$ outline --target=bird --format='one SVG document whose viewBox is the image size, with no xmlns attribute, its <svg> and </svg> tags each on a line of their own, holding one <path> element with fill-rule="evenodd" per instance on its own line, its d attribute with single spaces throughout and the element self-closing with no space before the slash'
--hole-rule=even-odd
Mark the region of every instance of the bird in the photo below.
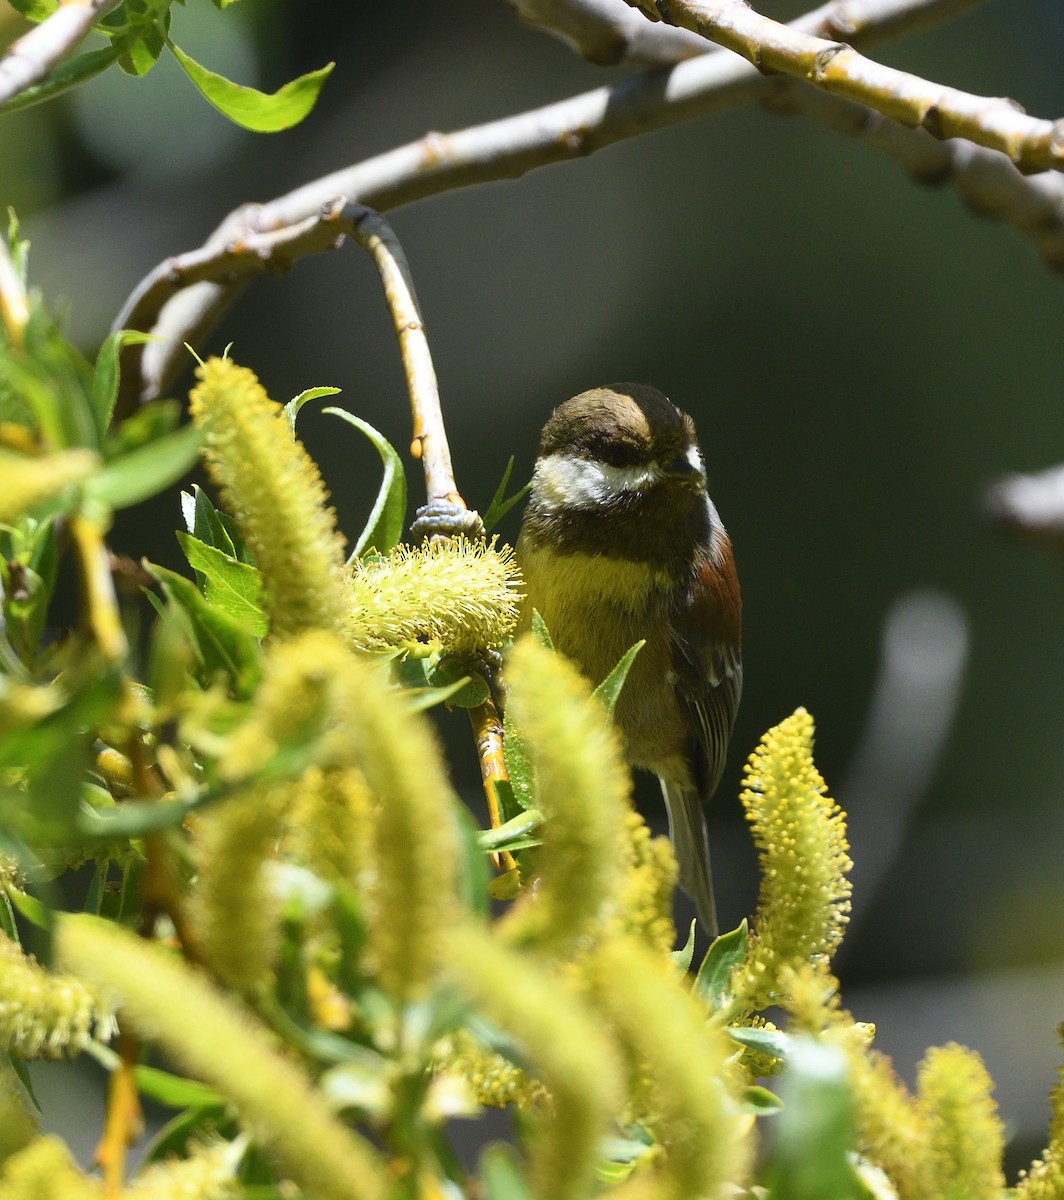
<svg viewBox="0 0 1064 1200">
<path fill-rule="evenodd" d="M 604 679 L 636 641 L 645 640 L 624 683 L 614 711 L 628 766 L 657 774 L 662 788 L 681 888 L 694 900 L 700 923 L 711 938 L 719 933 L 710 866 L 705 807 L 719 784 L 742 690 L 741 595 L 730 539 L 707 489 L 706 465 L 692 418 L 650 384 L 618 383 L 582 392 L 557 406 L 544 424 L 516 552 L 525 582 L 524 626 L 538 611 L 557 650 L 572 660 L 593 684 Z"/>
</svg>

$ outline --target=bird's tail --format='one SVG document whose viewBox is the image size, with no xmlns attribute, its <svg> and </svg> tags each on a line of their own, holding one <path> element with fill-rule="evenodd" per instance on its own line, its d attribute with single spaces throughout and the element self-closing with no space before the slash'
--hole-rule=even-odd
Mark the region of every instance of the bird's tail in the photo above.
<svg viewBox="0 0 1064 1200">
<path fill-rule="evenodd" d="M 699 921 L 710 938 L 715 938 L 719 932 L 712 884 L 707 827 L 703 804 L 697 788 L 660 780 L 668 815 L 670 836 L 679 868 L 679 887 L 695 901 Z"/>
</svg>

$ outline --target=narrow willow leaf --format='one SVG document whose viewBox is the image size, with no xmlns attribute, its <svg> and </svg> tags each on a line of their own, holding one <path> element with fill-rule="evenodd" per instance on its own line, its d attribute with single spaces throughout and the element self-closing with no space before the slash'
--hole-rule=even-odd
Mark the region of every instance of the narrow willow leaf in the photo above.
<svg viewBox="0 0 1064 1200">
<path fill-rule="evenodd" d="M 789 1053 L 792 1042 L 788 1035 L 780 1030 L 758 1027 L 728 1026 L 727 1031 L 732 1038 L 743 1046 L 778 1059 L 785 1060 Z"/>
<path fill-rule="evenodd" d="M 638 653 L 646 643 L 645 639 L 636 643 L 625 653 L 617 664 L 606 677 L 595 689 L 593 694 L 604 704 L 612 717 L 614 713 L 616 703 L 628 673 Z"/>
<path fill-rule="evenodd" d="M 535 802 L 535 783 L 534 770 L 525 740 L 516 726 L 507 707 L 503 715 L 504 739 L 504 755 L 509 779 L 511 795 L 516 807 L 514 812 L 504 812 L 503 816 L 508 819 L 519 815 L 520 811 L 533 809 Z"/>
<path fill-rule="evenodd" d="M 22 16 L 34 23 L 38 23 L 46 19 L 54 13 L 58 7 L 58 0 L 9 0 L 10 6 Z"/>
<path fill-rule="evenodd" d="M 310 401 L 327 396 L 339 394 L 341 389 L 336 387 L 326 386 L 317 386 L 305 390 L 296 396 L 284 406 L 284 413 L 294 434 L 298 415 L 304 405 Z"/>
<path fill-rule="evenodd" d="M 31 86 L 0 105 L 0 113 L 6 113 L 44 102 L 78 86 L 101 73 L 118 60 L 121 49 L 114 45 L 81 54 L 59 65 L 40 82 Z"/>
<path fill-rule="evenodd" d="M 538 610 L 533 609 L 531 621 L 531 631 L 533 635 L 539 643 L 549 649 L 554 648 L 550 633 L 544 620 Z"/>
<path fill-rule="evenodd" d="M 744 919 L 736 929 L 718 936 L 711 945 L 698 971 L 694 985 L 694 993 L 705 1001 L 714 1012 L 725 1007 L 731 996 L 729 985 L 733 971 L 745 961 L 748 942 L 748 922 Z"/>
<path fill-rule="evenodd" d="M 204 577 L 204 595 L 207 600 L 243 624 L 251 634 L 259 638 L 264 637 L 267 631 L 267 619 L 262 606 L 263 585 L 259 572 L 254 568 L 182 531 L 177 531 L 176 535 L 192 568 Z"/>
<path fill-rule="evenodd" d="M 531 835 L 543 824 L 543 815 L 535 809 L 529 809 L 518 816 L 507 821 L 495 828 L 479 831 L 478 842 L 482 851 L 493 852 L 504 850 L 518 850 L 541 844 L 541 839 Z"/>
<path fill-rule="evenodd" d="M 405 524 L 407 503 L 407 486 L 402 461 L 396 451 L 384 436 L 371 425 L 343 409 L 330 407 L 323 410 L 325 414 L 338 416 L 361 431 L 372 443 L 380 456 L 384 470 L 381 486 L 367 522 L 348 560 L 349 564 L 371 549 L 385 555 L 400 542 Z"/>
<path fill-rule="evenodd" d="M 304 119 L 313 108 L 323 85 L 335 65 L 331 63 L 316 71 L 303 75 L 270 94 L 237 84 L 197 63 L 171 41 L 168 45 L 179 63 L 193 83 L 209 103 L 234 123 L 253 132 L 276 132 L 292 127 Z"/>
<path fill-rule="evenodd" d="M 197 1081 L 184 1078 L 163 1070 L 138 1063 L 133 1069 L 134 1079 L 140 1092 L 159 1103 L 172 1108 L 182 1108 L 224 1105 L 226 1101 L 222 1094 Z"/>
<path fill-rule="evenodd" d="M 139 344 L 152 340 L 151 334 L 133 330 L 119 330 L 110 334 L 105 340 L 96 358 L 92 387 L 92 405 L 101 438 L 110 424 L 117 395 L 119 380 L 119 363 L 122 350 L 128 345 Z M 113 60 L 113 51 L 97 52 L 111 55 Z"/>
<path fill-rule="evenodd" d="M 513 507 L 526 497 L 531 489 L 531 479 L 515 493 L 507 498 L 506 492 L 514 465 L 514 457 L 510 456 L 502 478 L 496 490 L 482 519 L 485 532 L 489 532 Z"/>
<path fill-rule="evenodd" d="M 109 462 L 82 486 L 86 500 L 115 509 L 130 507 L 164 490 L 185 475 L 196 462 L 203 431 L 197 426 L 190 423 L 179 430 Z"/>
<path fill-rule="evenodd" d="M 743 1090 L 742 1097 L 744 1108 L 756 1116 L 765 1116 L 774 1114 L 783 1110 L 784 1104 L 780 1097 L 766 1088 L 755 1084 Z"/>
</svg>

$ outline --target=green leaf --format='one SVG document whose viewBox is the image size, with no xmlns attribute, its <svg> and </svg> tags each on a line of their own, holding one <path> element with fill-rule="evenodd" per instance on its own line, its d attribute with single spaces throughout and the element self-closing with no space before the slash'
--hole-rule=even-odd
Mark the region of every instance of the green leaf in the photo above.
<svg viewBox="0 0 1064 1200">
<path fill-rule="evenodd" d="M 478 672 L 470 670 L 466 661 L 450 657 L 443 657 L 430 674 L 430 686 L 437 688 L 454 688 L 446 701 L 449 706 L 468 709 L 477 707 L 485 702 L 490 696 L 490 690 L 486 681 Z"/>
<path fill-rule="evenodd" d="M 284 406 L 284 412 L 291 429 L 295 433 L 296 420 L 301 408 L 309 401 L 327 396 L 339 394 L 341 389 L 336 387 L 324 386 L 320 386 L 307 389 L 300 393 Z"/>
<path fill-rule="evenodd" d="M 482 1152 L 479 1165 L 481 1184 L 480 1194 L 484 1200 L 533 1200 L 533 1192 L 524 1175 L 514 1148 L 500 1143 L 491 1143 Z"/>
<path fill-rule="evenodd" d="M 225 1105 L 209 1105 L 190 1109 L 176 1115 L 160 1129 L 146 1151 L 145 1163 L 153 1163 L 184 1156 L 191 1144 L 219 1137 L 233 1136 L 236 1132 L 236 1122 L 227 1117 Z"/>
<path fill-rule="evenodd" d="M 504 819 L 518 815 L 518 811 L 533 809 L 535 804 L 535 776 L 531 758 L 528 751 L 526 742 L 510 716 L 508 707 L 503 713 L 504 747 L 504 755 L 513 800 L 516 806 L 516 811 L 512 813 L 503 812 Z"/>
<path fill-rule="evenodd" d="M 496 828 L 478 831 L 478 842 L 480 849 L 485 852 L 515 851 L 532 847 L 541 844 L 542 839 L 532 836 L 533 831 L 539 828 L 543 823 L 542 813 L 535 809 L 530 808 L 516 817 L 504 822 Z"/>
<path fill-rule="evenodd" d="M 133 1075 L 139 1091 L 159 1103 L 172 1108 L 207 1107 L 222 1107 L 226 1102 L 225 1097 L 203 1084 L 150 1066 L 139 1064 L 133 1068 Z"/>
<path fill-rule="evenodd" d="M 196 463 L 202 435 L 200 427 L 190 423 L 179 430 L 109 462 L 82 486 L 85 499 L 115 510 L 130 507 L 164 490 L 185 475 Z"/>
<path fill-rule="evenodd" d="M 38 23 L 46 19 L 54 13 L 58 7 L 58 0 L 9 0 L 10 6 L 22 16 L 34 23 Z"/>
<path fill-rule="evenodd" d="M 324 82 L 334 67 L 334 63 L 295 79 L 271 94 L 236 84 L 200 65 L 169 40 L 169 47 L 185 72 L 208 102 L 235 124 L 252 131 L 262 133 L 276 132 L 292 127 L 304 119 L 314 106 Z"/>
<path fill-rule="evenodd" d="M 533 609 L 531 621 L 531 631 L 533 635 L 539 643 L 549 649 L 554 649 L 553 643 L 549 631 L 545 622 L 538 610 Z"/>
<path fill-rule="evenodd" d="M 36 927 L 45 930 L 50 930 L 54 919 L 51 911 L 37 899 L 28 893 L 15 888 L 8 887 L 7 893 L 13 905 L 24 918 Z"/>
<path fill-rule="evenodd" d="M 262 606 L 263 586 L 260 573 L 255 567 L 245 564 L 183 531 L 177 531 L 176 535 L 192 568 L 204 578 L 204 593 L 207 601 L 227 613 L 243 625 L 257 638 L 264 637 L 269 626 Z"/>
<path fill-rule="evenodd" d="M 180 428 L 183 408 L 179 401 L 171 399 L 153 401 L 142 405 L 130 416 L 105 433 L 103 445 L 105 459 L 110 462 L 174 433 Z"/>
<path fill-rule="evenodd" d="M 781 1030 L 747 1026 L 728 1026 L 727 1031 L 735 1041 L 752 1050 L 782 1060 L 786 1060 L 791 1048 L 791 1038 Z"/>
<path fill-rule="evenodd" d="M 172 571 L 144 560 L 143 565 L 161 585 L 169 601 L 184 613 L 189 623 L 194 642 L 209 678 L 220 671 L 230 675 L 237 696 L 246 697 L 252 693 L 260 675 L 259 642 L 245 625 L 206 599 L 193 582 Z"/>
<path fill-rule="evenodd" d="M 361 557 L 372 549 L 384 555 L 400 542 L 405 524 L 407 503 L 407 486 L 402 461 L 396 451 L 384 436 L 371 425 L 343 409 L 330 407 L 323 410 L 325 414 L 338 416 L 361 431 L 376 448 L 383 464 L 384 472 L 379 492 L 366 524 L 349 558 L 349 562 Z"/>
<path fill-rule="evenodd" d="M 490 913 L 489 885 L 491 876 L 487 859 L 480 844 L 481 833 L 468 810 L 463 806 L 459 806 L 458 813 L 459 846 L 458 877 L 458 886 L 464 908 L 486 919 Z"/>
<path fill-rule="evenodd" d="M 100 74 L 117 61 L 121 51 L 118 47 L 110 46 L 81 54 L 60 64 L 43 79 L 0 105 L 0 113 L 7 113 L 47 101 L 79 85 Z"/>
<path fill-rule="evenodd" d="M 705 1001 L 714 1012 L 724 1008 L 731 999 L 730 982 L 734 970 L 745 961 L 748 943 L 748 924 L 745 917 L 736 929 L 718 936 L 711 945 L 698 971 L 694 985 L 694 994 Z"/>
<path fill-rule="evenodd" d="M 692 919 L 687 940 L 683 948 L 671 952 L 671 959 L 681 975 L 686 975 L 690 968 L 693 958 L 695 943 L 695 931 L 696 921 Z"/>
<path fill-rule="evenodd" d="M 125 345 L 142 344 L 153 339 L 153 335 L 133 330 L 119 330 L 110 334 L 105 340 L 96 358 L 92 386 L 92 405 L 101 438 L 109 426 L 118 392 L 120 355 Z"/>
<path fill-rule="evenodd" d="M 235 524 L 228 515 L 215 507 L 208 496 L 199 485 L 193 485 L 192 493 L 182 493 L 181 500 L 182 511 L 188 531 L 201 541 L 228 556 L 253 566 L 250 555 L 243 544 Z"/>
<path fill-rule="evenodd" d="M 784 1106 L 783 1101 L 776 1094 L 761 1086 L 755 1085 L 744 1089 L 742 1095 L 743 1105 L 746 1111 L 756 1116 L 766 1116 L 781 1112 Z"/>
<path fill-rule="evenodd" d="M 638 653 L 646 643 L 645 639 L 636 643 L 625 653 L 617 664 L 606 677 L 594 690 L 593 694 L 604 703 L 611 717 L 614 713 L 616 702 L 629 671 Z"/>
<path fill-rule="evenodd" d="M 858 1200 L 864 1193 L 850 1160 L 855 1141 L 854 1121 L 847 1079 L 846 1056 L 840 1047 L 806 1038 L 795 1039 L 788 1060 L 788 1070 L 783 1089 L 784 1108 L 775 1126 L 776 1138 L 764 1173 L 769 1186 L 767 1200 Z"/>
<path fill-rule="evenodd" d="M 504 471 L 503 477 L 490 502 L 487 510 L 482 519 L 485 533 L 489 532 L 506 514 L 528 494 L 531 488 L 531 480 L 524 485 L 518 492 L 507 498 L 505 494 L 512 472 L 515 459 L 511 456 Z"/>
</svg>

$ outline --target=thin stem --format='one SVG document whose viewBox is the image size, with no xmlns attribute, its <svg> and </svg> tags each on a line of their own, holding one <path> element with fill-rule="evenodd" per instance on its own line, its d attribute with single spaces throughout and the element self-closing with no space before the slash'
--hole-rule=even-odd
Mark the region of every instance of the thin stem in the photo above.
<svg viewBox="0 0 1064 1200">
<path fill-rule="evenodd" d="M 377 267 L 398 340 L 413 416 L 412 457 L 421 460 L 425 474 L 428 503 L 442 500 L 463 509 L 468 508 L 457 490 L 443 419 L 437 378 L 408 264 L 397 236 L 380 214 L 362 204 L 349 204 L 344 208 L 343 219 L 360 245 L 370 253 Z"/>
<path fill-rule="evenodd" d="M 499 784 L 509 784 L 509 777 L 504 755 L 503 727 L 498 710 L 493 701 L 489 700 L 479 706 L 469 710 L 481 771 L 483 786 L 487 803 L 491 828 L 498 828 L 501 823 L 501 808 L 498 791 Z M 515 860 L 507 850 L 492 855 L 493 862 L 497 869 L 508 871 L 516 868 Z"/>
</svg>

